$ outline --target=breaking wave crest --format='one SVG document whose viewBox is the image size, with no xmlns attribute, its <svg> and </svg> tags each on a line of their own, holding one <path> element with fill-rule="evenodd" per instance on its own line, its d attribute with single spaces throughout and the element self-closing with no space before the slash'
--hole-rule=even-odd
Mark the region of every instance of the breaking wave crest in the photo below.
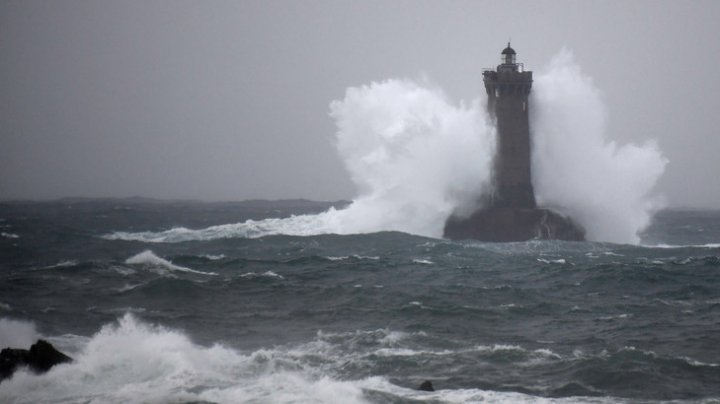
<svg viewBox="0 0 720 404">
<path fill-rule="evenodd" d="M 242 351 L 219 344 L 208 346 L 198 345 L 180 331 L 146 323 L 128 313 L 115 322 L 106 325 L 90 338 L 68 335 L 50 338 L 74 358 L 73 362 L 56 366 L 40 376 L 21 369 L 0 384 L 0 396 L 14 403 L 61 402 L 202 402 L 225 403 L 248 402 L 297 403 L 336 403 L 340 397 L 344 403 L 403 402 L 425 401 L 451 403 L 482 402 L 513 403 L 603 403 L 634 402 L 638 400 L 607 396 L 544 397 L 530 394 L 469 388 L 441 388 L 434 392 L 426 392 L 392 383 L 387 376 L 367 376 L 366 368 L 407 366 L 417 370 L 417 363 L 454 367 L 470 356 L 488 364 L 513 363 L 522 368 L 561 366 L 571 373 L 573 368 L 582 370 L 590 363 L 602 363 L 608 375 L 618 371 L 629 361 L 649 363 L 668 371 L 680 367 L 711 373 L 719 364 L 700 362 L 686 357 L 667 357 L 628 346 L 611 353 L 604 351 L 594 354 L 579 351 L 562 355 L 546 349 L 527 349 L 520 346 L 499 344 L 462 347 L 447 345 L 433 349 L 425 345 L 435 338 L 422 332 L 407 333 L 384 329 L 335 333 L 318 332 L 316 338 L 306 343 L 247 351 Z M 529 381 L 530 390 L 538 387 Z M 453 383 L 446 379 L 437 383 Z"/>
<path fill-rule="evenodd" d="M 539 203 L 557 209 L 581 223 L 586 229 L 588 239 L 593 240 L 637 244 L 639 240 L 638 233 L 649 225 L 653 213 L 663 206 L 663 199 L 652 195 L 653 188 L 664 171 L 667 162 L 653 140 L 640 145 L 632 144 L 620 145 L 608 138 L 605 126 L 606 114 L 599 92 L 590 78 L 584 75 L 569 51 L 563 50 L 536 79 L 531 101 L 531 122 L 533 145 L 533 181 Z"/>
<path fill-rule="evenodd" d="M 254 238 L 278 234 L 304 236 L 329 233 L 346 234 L 397 231 L 438 238 L 442 237 L 444 222 L 451 213 L 471 212 L 488 186 L 496 132 L 481 100 L 453 105 L 440 89 L 424 87 L 410 80 L 394 79 L 359 87 L 348 88 L 344 99 L 331 102 L 330 109 L 337 126 L 336 147 L 359 193 L 350 206 L 341 210 L 332 209 L 319 214 L 276 218 L 215 226 L 197 230 L 178 228 L 160 232 L 118 232 L 103 236 L 108 239 L 154 242 L 175 242 L 234 237 Z M 638 145 L 618 145 L 607 138 L 604 125 L 605 111 L 597 90 L 590 79 L 582 74 L 569 52 L 563 50 L 536 80 L 531 107 L 531 125 L 533 133 L 533 179 L 539 202 L 577 220 L 586 229 L 589 240 L 634 243 L 639 241 L 638 233 L 648 225 L 654 211 L 662 206 L 661 200 L 650 196 L 654 185 L 663 172 L 666 162 L 654 142 Z"/>
<path fill-rule="evenodd" d="M 362 403 L 362 389 L 352 384 L 309 374 L 300 370 L 283 369 L 287 365 L 273 357 L 272 352 L 260 351 L 246 355 L 220 345 L 205 347 L 196 345 L 180 332 L 146 324 L 127 314 L 115 324 L 104 326 L 78 353 L 71 353 L 75 359 L 73 363 L 57 366 L 45 375 L 38 376 L 22 371 L 0 385 L 0 394 L 14 402 L 23 403 L 54 401 L 115 402 L 185 402 L 196 401 L 226 403 L 270 400 L 274 402 L 307 402 L 330 403 L 341 397 L 348 403 Z"/>
<path fill-rule="evenodd" d="M 176 265 L 169 261 L 156 255 L 150 250 L 146 250 L 129 258 L 125 262 L 126 264 L 139 265 L 152 271 L 161 274 L 166 274 L 170 271 L 175 271 L 207 275 L 217 275 L 217 273 L 211 272 L 205 272 L 199 271 L 189 268 Z"/>
<path fill-rule="evenodd" d="M 249 220 L 239 223 L 218 225 L 196 230 L 182 227 L 173 228 L 169 230 L 157 232 L 115 232 L 102 237 L 111 240 L 141 241 L 152 243 L 171 243 L 202 240 L 209 240 L 225 238 L 256 238 L 273 235 L 305 236 L 329 233 L 341 233 L 335 224 L 337 216 L 341 214 L 332 207 L 327 211 L 319 214 L 297 215 L 286 218 L 270 218 L 262 220 Z"/>
<path fill-rule="evenodd" d="M 137 240 L 147 242 L 176 242 L 234 237 L 254 238 L 278 234 L 304 236 L 329 233 L 352 234 L 385 231 L 398 231 L 441 238 L 445 220 L 454 210 L 471 207 L 488 181 L 494 146 L 494 132 L 478 99 L 470 104 L 453 105 L 439 89 L 425 88 L 410 80 L 387 80 L 382 82 L 347 90 L 345 99 L 330 103 L 331 115 L 336 121 L 338 129 L 336 140 L 337 149 L 358 191 L 358 195 L 350 206 L 341 210 L 332 209 L 316 215 L 300 215 L 280 219 L 276 218 L 215 226 L 197 230 L 178 228 L 160 232 L 116 232 L 103 237 L 115 240 Z"/>
</svg>

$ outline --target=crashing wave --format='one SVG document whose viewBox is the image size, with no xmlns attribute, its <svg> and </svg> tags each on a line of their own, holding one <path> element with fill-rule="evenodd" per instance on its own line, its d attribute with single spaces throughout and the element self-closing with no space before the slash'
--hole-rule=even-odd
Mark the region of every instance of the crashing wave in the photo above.
<svg viewBox="0 0 720 404">
<path fill-rule="evenodd" d="M 217 275 L 217 273 L 211 272 L 205 272 L 194 270 L 193 269 L 176 265 L 171 262 L 156 255 L 150 250 L 146 250 L 129 258 L 125 262 L 126 264 L 139 265 L 149 269 L 160 274 L 166 274 L 170 271 L 176 271 L 199 274 L 206 275 Z"/>
</svg>

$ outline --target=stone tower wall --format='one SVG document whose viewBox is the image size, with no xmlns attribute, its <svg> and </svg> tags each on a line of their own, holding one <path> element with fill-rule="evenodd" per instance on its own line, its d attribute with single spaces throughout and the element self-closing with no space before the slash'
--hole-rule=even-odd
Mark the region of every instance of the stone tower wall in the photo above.
<svg viewBox="0 0 720 404">
<path fill-rule="evenodd" d="M 484 81 L 488 97 L 488 108 L 490 115 L 494 118 L 498 132 L 497 145 L 497 152 L 495 157 L 493 182 L 494 190 L 490 198 L 491 207 L 535 208 L 536 204 L 531 179 L 530 152 L 530 141 L 528 111 L 529 107 L 528 98 L 532 83 L 532 72 L 517 72 L 517 65 L 500 65 L 497 71 L 489 71 L 484 73 Z"/>
<path fill-rule="evenodd" d="M 532 72 L 523 71 L 522 65 L 515 62 L 515 51 L 509 46 L 502 51 L 503 63 L 494 71 L 490 70 L 483 73 L 485 86 L 488 96 L 488 110 L 497 127 L 497 152 L 494 160 L 493 191 L 484 197 L 475 211 L 469 215 L 450 215 L 445 224 L 443 236 L 454 240 L 473 239 L 488 242 L 500 242 L 523 241 L 533 239 L 554 239 L 580 241 L 584 239 L 584 230 L 570 219 L 551 210 L 537 207 L 531 180 L 531 147 L 528 115 L 529 109 L 528 99 L 532 84 Z"/>
</svg>

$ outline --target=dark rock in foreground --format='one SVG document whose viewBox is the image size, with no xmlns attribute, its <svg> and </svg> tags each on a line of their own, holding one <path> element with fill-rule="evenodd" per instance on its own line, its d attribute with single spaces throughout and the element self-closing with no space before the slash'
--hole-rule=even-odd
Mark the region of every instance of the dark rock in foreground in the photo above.
<svg viewBox="0 0 720 404">
<path fill-rule="evenodd" d="M 501 242 L 524 241 L 534 239 L 551 239 L 571 241 L 583 241 L 585 233 L 583 229 L 577 225 L 570 219 L 562 216 L 548 209 L 531 208 L 493 207 L 476 211 L 470 217 L 462 218 L 451 216 L 446 222 L 444 230 L 444 237 L 455 240 L 470 239 L 492 242 Z"/>
<path fill-rule="evenodd" d="M 423 391 L 431 391 L 429 392 L 435 391 L 435 390 L 431 382 L 432 381 L 425 380 L 427 381 L 422 382 L 418 388 L 418 390 Z"/>
<path fill-rule="evenodd" d="M 39 340 L 28 349 L 30 350 L 6 348 L 0 351 L 0 381 L 8 378 L 20 367 L 26 366 L 35 372 L 40 373 L 46 372 L 55 365 L 72 361 L 72 359 L 54 348 L 51 344 L 43 340 Z"/>
</svg>

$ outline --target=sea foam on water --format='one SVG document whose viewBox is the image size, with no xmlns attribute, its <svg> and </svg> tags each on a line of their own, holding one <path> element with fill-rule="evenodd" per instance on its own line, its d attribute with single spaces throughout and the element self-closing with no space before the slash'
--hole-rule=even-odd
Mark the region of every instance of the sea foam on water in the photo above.
<svg viewBox="0 0 720 404">
<path fill-rule="evenodd" d="M 72 363 L 55 366 L 49 373 L 38 376 L 22 370 L 0 384 L 0 397 L 16 403 L 65 402 L 121 403 L 126 402 L 191 402 L 198 401 L 224 403 L 254 402 L 335 403 L 340 396 L 347 403 L 365 403 L 361 388 L 349 382 L 343 382 L 297 370 L 285 370 L 281 361 L 292 361 L 291 357 L 272 350 L 263 350 L 247 354 L 219 345 L 205 347 L 194 344 L 188 337 L 180 332 L 144 323 L 128 313 L 115 323 L 106 325 L 77 352 L 68 352 L 75 358 Z"/>
<path fill-rule="evenodd" d="M 484 99 L 455 105 L 437 87 L 428 88 L 408 79 L 391 79 L 347 89 L 345 98 L 330 103 L 330 114 L 337 124 L 336 147 L 357 190 L 357 195 L 350 206 L 341 210 L 332 209 L 316 215 L 303 215 L 282 219 L 275 218 L 216 226 L 198 230 L 179 228 L 163 232 L 115 233 L 105 237 L 112 239 L 170 242 L 231 237 L 259 237 L 275 234 L 304 236 L 328 233 L 344 234 L 397 231 L 438 238 L 442 237 L 445 220 L 452 213 L 468 213 L 477 208 L 481 195 L 489 189 L 496 130 L 487 114 Z M 639 242 L 638 233 L 649 225 L 653 212 L 662 207 L 662 200 L 651 193 L 667 162 L 653 141 L 640 145 L 619 145 L 610 139 L 605 128 L 605 110 L 597 89 L 574 61 L 570 52 L 563 50 L 536 77 L 530 101 L 533 181 L 538 202 L 572 218 L 585 228 L 588 240 L 633 243 Z"/>
<path fill-rule="evenodd" d="M 55 366 L 46 374 L 36 375 L 20 369 L 11 378 L 0 383 L 0 398 L 16 403 L 60 402 L 118 403 L 133 402 L 197 402 L 230 403 L 247 402 L 270 403 L 368 403 L 377 402 L 373 397 L 392 398 L 398 401 L 431 400 L 453 403 L 488 401 L 503 403 L 527 403 L 550 402 L 566 403 L 589 402 L 617 402 L 602 398 L 547 399 L 513 392 L 499 392 L 476 389 L 445 389 L 435 392 L 425 392 L 393 384 L 384 375 L 345 380 L 329 375 L 352 360 L 362 361 L 367 356 L 465 355 L 464 351 L 421 351 L 410 349 L 389 348 L 405 335 L 383 330 L 331 335 L 319 335 L 315 341 L 290 347 L 277 347 L 248 352 L 243 352 L 217 344 L 207 347 L 196 344 L 182 332 L 146 323 L 128 313 L 115 322 L 104 325 L 98 333 L 80 343 L 76 351 L 66 351 L 74 358 L 73 362 Z M 472 351 L 490 354 L 503 351 L 525 354 L 534 359 L 557 355 L 540 350 L 529 352 L 517 345 L 476 346 Z M 346 351 L 347 345 L 356 346 L 354 335 L 365 340 L 369 337 L 379 338 L 365 353 Z M 318 356 L 324 359 L 327 368 L 316 364 Z"/>
</svg>

